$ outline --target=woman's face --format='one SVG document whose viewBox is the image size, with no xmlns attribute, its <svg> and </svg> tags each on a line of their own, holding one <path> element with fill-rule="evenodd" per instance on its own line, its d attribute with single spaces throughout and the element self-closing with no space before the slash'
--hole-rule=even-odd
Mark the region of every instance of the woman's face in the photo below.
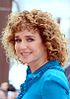
<svg viewBox="0 0 70 99">
<path fill-rule="evenodd" d="M 42 42 L 41 38 L 38 32 L 36 30 L 36 32 L 32 30 L 28 31 L 29 30 L 24 30 L 24 31 L 16 33 L 15 36 L 15 48 L 16 54 L 21 62 L 25 64 L 26 62 L 26 64 L 30 64 L 33 63 L 33 64 L 37 62 L 37 63 L 42 61 L 46 58 L 47 54 L 46 49 Z M 34 32 L 36 33 L 33 33 Z"/>
</svg>

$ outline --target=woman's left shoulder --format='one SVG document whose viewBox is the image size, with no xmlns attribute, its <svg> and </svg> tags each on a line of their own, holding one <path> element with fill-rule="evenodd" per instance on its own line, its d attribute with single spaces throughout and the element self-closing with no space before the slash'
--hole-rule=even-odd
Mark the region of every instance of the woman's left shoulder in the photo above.
<svg viewBox="0 0 70 99">
<path fill-rule="evenodd" d="M 41 89 L 42 97 L 48 97 L 46 98 L 51 99 L 52 96 L 53 98 L 54 99 L 70 99 L 68 98 L 69 96 L 69 88 L 68 81 L 64 73 L 64 72 L 61 71 L 57 69 L 48 69 L 43 75 L 41 79 Z"/>
<path fill-rule="evenodd" d="M 57 78 L 63 79 L 67 79 L 65 74 L 64 70 L 53 68 L 49 69 L 42 75 L 45 77 L 50 78 L 48 79 L 53 79 L 54 77 Z"/>
<path fill-rule="evenodd" d="M 68 82 L 67 78 L 64 72 L 58 69 L 49 69 L 43 74 L 42 79 L 43 82 L 48 81 L 52 81 L 57 83 L 67 88 L 68 88 L 69 83 Z"/>
</svg>

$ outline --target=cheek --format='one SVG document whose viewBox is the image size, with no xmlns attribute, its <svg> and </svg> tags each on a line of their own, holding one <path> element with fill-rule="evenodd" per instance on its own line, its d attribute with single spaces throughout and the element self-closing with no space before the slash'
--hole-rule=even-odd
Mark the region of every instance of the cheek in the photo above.
<svg viewBox="0 0 70 99">
<path fill-rule="evenodd" d="M 18 50 L 19 49 L 18 45 L 15 44 L 15 50 Z"/>
<path fill-rule="evenodd" d="M 45 47 L 40 43 L 38 45 L 34 46 L 35 50 L 35 53 L 39 53 L 40 54 L 44 52 L 45 51 Z"/>
<path fill-rule="evenodd" d="M 16 44 L 15 46 L 15 53 L 18 54 L 19 52 L 19 48 Z"/>
</svg>

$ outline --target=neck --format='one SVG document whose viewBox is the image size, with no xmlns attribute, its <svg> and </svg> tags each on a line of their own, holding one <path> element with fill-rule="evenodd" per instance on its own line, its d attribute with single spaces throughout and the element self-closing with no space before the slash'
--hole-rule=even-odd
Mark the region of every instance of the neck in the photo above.
<svg viewBox="0 0 70 99">
<path fill-rule="evenodd" d="M 30 67 L 32 74 L 34 72 L 46 63 L 48 62 L 47 58 L 42 59 L 41 57 L 41 59 L 35 62 L 29 64 L 29 68 Z"/>
</svg>

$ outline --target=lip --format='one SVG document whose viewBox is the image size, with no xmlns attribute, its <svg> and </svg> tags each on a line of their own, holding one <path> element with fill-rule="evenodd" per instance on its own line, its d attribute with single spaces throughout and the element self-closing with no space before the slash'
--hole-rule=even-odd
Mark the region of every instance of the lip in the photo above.
<svg viewBox="0 0 70 99">
<path fill-rule="evenodd" d="M 30 52 L 21 52 L 21 55 L 26 56 L 28 56 L 32 53 Z"/>
</svg>

